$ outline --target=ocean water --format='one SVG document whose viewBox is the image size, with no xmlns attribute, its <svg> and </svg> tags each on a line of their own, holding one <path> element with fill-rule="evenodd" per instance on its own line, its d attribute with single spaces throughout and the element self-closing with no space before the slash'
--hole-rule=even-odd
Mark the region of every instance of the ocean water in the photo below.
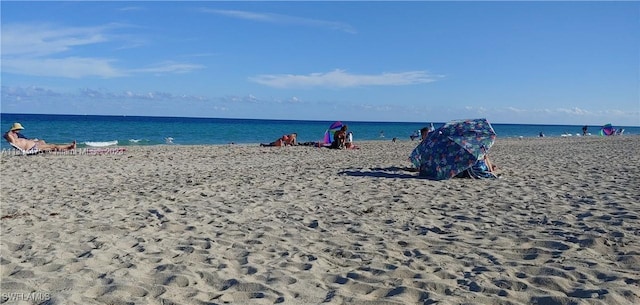
<svg viewBox="0 0 640 305">
<path fill-rule="evenodd" d="M 26 128 L 21 132 L 30 138 L 39 138 L 51 143 L 68 143 L 76 139 L 79 147 L 87 147 L 87 143 L 97 145 L 115 144 L 117 140 L 117 146 L 146 145 L 156 145 L 167 144 L 167 138 L 172 138 L 172 145 L 214 145 L 234 143 L 243 144 L 269 143 L 285 134 L 297 132 L 299 142 L 309 142 L 322 140 L 325 131 L 333 121 L 269 120 L 171 117 L 113 116 L 80 115 L 12 114 L 0 113 L 0 125 L 3 133 L 8 130 L 14 122 L 19 122 Z M 437 128 L 446 122 L 359 122 L 343 121 L 353 133 L 354 141 L 365 140 L 390 140 L 395 137 L 401 140 L 409 140 L 409 136 L 415 131 L 432 123 Z M 492 124 L 499 138 L 526 137 L 537 137 L 541 131 L 547 137 L 576 136 L 582 134 L 582 126 L 563 125 Z M 624 135 L 640 135 L 640 127 L 618 126 L 614 128 L 625 128 Z M 598 135 L 601 126 L 589 126 L 589 132 Z M 5 141 L 1 141 L 0 148 L 11 148 Z"/>
</svg>

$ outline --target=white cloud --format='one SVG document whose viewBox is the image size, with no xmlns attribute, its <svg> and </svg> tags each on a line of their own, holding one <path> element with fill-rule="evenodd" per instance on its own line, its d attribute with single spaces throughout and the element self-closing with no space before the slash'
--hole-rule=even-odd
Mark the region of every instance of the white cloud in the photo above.
<svg viewBox="0 0 640 305">
<path fill-rule="evenodd" d="M 251 94 L 244 96 L 227 96 L 219 98 L 220 101 L 227 103 L 251 103 L 251 104 L 264 102 L 265 101 Z"/>
<path fill-rule="evenodd" d="M 113 60 L 97 58 L 85 58 L 70 57 L 61 59 L 49 58 L 20 58 L 4 59 L 2 64 L 3 72 L 35 76 L 53 77 L 79 78 L 93 76 L 103 77 L 107 78 L 112 77 L 126 76 L 127 72 L 119 70 L 111 65 Z"/>
<path fill-rule="evenodd" d="M 271 87 L 278 88 L 313 87 L 341 88 L 363 86 L 392 86 L 409 85 L 433 82 L 443 77 L 439 75 L 431 75 L 424 71 L 413 71 L 394 73 L 385 73 L 374 75 L 366 75 L 350 74 L 343 70 L 333 70 L 335 71 L 324 73 L 314 73 L 307 75 L 282 74 L 278 75 L 260 75 L 250 78 L 251 81 Z"/>
<path fill-rule="evenodd" d="M 279 24 L 298 25 L 323 28 L 328 28 L 328 29 L 341 31 L 352 34 L 358 33 L 353 26 L 342 22 L 329 21 L 305 18 L 284 15 L 267 13 L 258 13 L 246 11 L 230 10 L 222 10 L 202 9 L 203 12 L 217 14 L 235 18 L 261 22 L 274 23 Z"/>
<path fill-rule="evenodd" d="M 142 68 L 129 70 L 129 72 L 136 73 L 186 73 L 195 70 L 205 68 L 201 65 L 178 63 L 168 62 L 158 64 L 154 67 L 146 68 Z"/>
<path fill-rule="evenodd" d="M 115 66 L 118 60 L 113 58 L 65 56 L 65 54 L 73 52 L 75 48 L 112 43 L 124 38 L 111 33 L 114 30 L 125 26 L 114 24 L 89 27 L 68 27 L 45 24 L 2 24 L 2 72 L 32 76 L 74 78 L 93 77 L 109 78 L 130 76 L 135 73 L 184 73 L 203 68 L 203 66 L 194 64 L 173 62 L 169 61 L 160 63 L 148 68 L 123 68 Z M 140 45 L 140 41 L 134 41 L 127 48 Z M 112 49 L 120 49 L 124 47 L 114 47 Z"/>
<path fill-rule="evenodd" d="M 91 27 L 59 27 L 46 24 L 8 24 L 2 26 L 2 56 L 27 56 L 34 57 L 55 54 L 67 51 L 74 47 L 79 46 L 101 43 L 108 41 L 107 35 L 104 33 L 110 28 L 109 26 Z"/>
<path fill-rule="evenodd" d="M 526 112 L 526 110 L 514 107 L 507 107 L 506 110 L 517 113 L 521 113 Z"/>
<path fill-rule="evenodd" d="M 559 108 L 555 110 L 560 113 L 565 113 L 571 115 L 588 115 L 592 114 L 592 113 L 586 110 L 575 107 L 571 108 Z"/>
<path fill-rule="evenodd" d="M 640 126 L 640 112 L 636 109 L 585 109 L 574 107 L 544 108 L 529 108 L 518 106 L 487 108 L 483 106 L 462 106 L 450 105 L 439 107 L 425 107 L 423 101 L 410 105 L 362 103 L 355 101 L 334 101 L 304 100 L 296 95 L 285 98 L 263 98 L 250 94 L 242 96 L 203 96 L 157 91 L 111 91 L 107 89 L 98 89 L 84 88 L 74 92 L 64 92 L 36 86 L 24 87 L 2 86 L 0 90 L 3 110 L 9 113 L 14 112 L 38 113 L 47 110 L 51 113 L 74 113 L 80 103 L 87 110 L 99 108 L 107 110 L 111 107 L 121 107 L 125 105 L 133 107 L 145 107 L 149 105 L 160 105 L 170 110 L 172 115 L 186 115 L 182 105 L 186 102 L 209 109 L 234 112 L 247 107 L 264 107 L 278 113 L 285 113 L 294 109 L 312 114 L 312 119 L 327 119 L 327 117 L 317 117 L 319 113 L 332 113 L 326 109 L 339 109 L 343 112 L 355 114 L 353 119 L 364 120 L 435 121 L 443 122 L 453 119 L 484 117 L 495 123 L 590 125 L 594 126 L 610 122 L 620 126 Z M 296 118 L 305 119 L 308 117 L 301 116 Z M 56 107 L 48 109 L 43 107 Z"/>
<path fill-rule="evenodd" d="M 36 100 L 44 100 L 56 98 L 77 99 L 84 99 L 88 98 L 93 101 L 114 100 L 154 100 L 177 101 L 209 101 L 207 97 L 183 94 L 175 94 L 167 92 L 154 91 L 152 92 L 139 92 L 129 91 L 115 92 L 107 90 L 102 90 L 86 88 L 79 89 L 79 91 L 75 93 L 60 92 L 36 86 L 23 87 L 1 86 L 1 97 L 3 101 L 15 101 L 35 99 Z"/>
<path fill-rule="evenodd" d="M 491 122 L 502 123 L 538 124 L 595 125 L 605 122 L 615 122 L 619 125 L 640 125 L 640 112 L 636 110 L 627 111 L 618 109 L 586 109 L 575 107 L 541 108 L 527 108 L 519 106 L 511 106 L 486 108 L 482 106 L 462 106 L 458 107 L 452 106 L 449 108 L 441 108 L 435 111 L 446 121 L 453 115 L 457 118 L 468 118 L 480 116 L 489 118 Z"/>
</svg>

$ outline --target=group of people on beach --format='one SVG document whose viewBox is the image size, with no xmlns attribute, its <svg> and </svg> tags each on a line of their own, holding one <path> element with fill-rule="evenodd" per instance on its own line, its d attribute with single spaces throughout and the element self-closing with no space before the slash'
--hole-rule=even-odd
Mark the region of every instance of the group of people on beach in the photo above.
<svg viewBox="0 0 640 305">
<path fill-rule="evenodd" d="M 5 140 L 16 148 L 24 152 L 62 151 L 76 150 L 76 140 L 69 144 L 50 144 L 41 139 L 30 139 L 20 132 L 25 129 L 20 123 L 16 122 L 11 127 L 4 135 Z M 326 147 L 334 149 L 356 149 L 360 148 L 353 144 L 353 133 L 349 130 L 346 124 L 333 134 L 333 140 L 330 145 L 322 145 L 318 142 L 298 143 L 297 133 L 286 134 L 272 142 L 267 144 L 260 144 L 260 146 L 266 147 L 271 146 L 280 147 L 302 145 L 309 146 Z M 468 170 L 457 176 L 461 177 L 488 178 L 493 178 L 497 177 L 495 172 L 497 167 L 489 160 L 488 156 L 484 155 L 482 159 L 478 160 L 475 165 Z M 425 127 L 419 130 L 421 142 L 425 140 L 431 132 L 435 131 L 432 123 L 429 127 Z"/>
<path fill-rule="evenodd" d="M 333 133 L 333 140 L 329 145 L 321 142 L 313 142 L 297 143 L 297 133 L 285 135 L 268 144 L 259 144 L 263 147 L 273 146 L 278 147 L 300 145 L 306 146 L 325 147 L 335 149 L 356 149 L 360 148 L 353 144 L 353 133 L 348 130 L 348 126 L 345 124 L 338 130 Z M 497 166 L 493 164 L 487 155 L 483 153 L 483 156 L 472 166 L 466 170 L 456 175 L 456 177 L 477 178 L 497 178 L 498 176 L 496 172 Z M 418 134 L 422 143 L 432 133 L 436 131 L 432 123 L 430 125 L 420 129 L 411 135 L 412 142 Z M 420 171 L 420 168 L 415 168 L 411 171 Z M 392 142 L 396 142 L 395 137 Z"/>
<path fill-rule="evenodd" d="M 281 137 L 270 143 L 261 143 L 260 146 L 263 147 L 276 147 L 293 146 L 300 145 L 305 146 L 326 147 L 334 149 L 359 149 L 353 142 L 353 134 L 351 131 L 347 131 L 348 127 L 347 125 L 343 125 L 340 129 L 333 134 L 333 140 L 330 144 L 326 144 L 319 142 L 310 142 L 298 143 L 297 138 L 297 133 L 286 134 Z"/>
<path fill-rule="evenodd" d="M 333 141 L 329 147 L 335 149 L 359 149 L 353 142 L 353 134 L 351 131 L 347 131 L 348 127 L 345 123 L 339 130 L 334 133 Z"/>
</svg>

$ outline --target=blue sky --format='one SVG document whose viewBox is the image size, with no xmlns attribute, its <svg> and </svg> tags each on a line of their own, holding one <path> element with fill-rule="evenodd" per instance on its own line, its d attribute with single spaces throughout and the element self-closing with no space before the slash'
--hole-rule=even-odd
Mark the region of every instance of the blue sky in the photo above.
<svg viewBox="0 0 640 305">
<path fill-rule="evenodd" d="M 484 117 L 495 123 L 599 125 L 605 123 L 640 126 L 640 2 L 208 2 L 25 2 L 1 1 L 1 53 L 2 113 L 91 114 L 319 120 L 441 122 L 453 119 Z"/>
</svg>

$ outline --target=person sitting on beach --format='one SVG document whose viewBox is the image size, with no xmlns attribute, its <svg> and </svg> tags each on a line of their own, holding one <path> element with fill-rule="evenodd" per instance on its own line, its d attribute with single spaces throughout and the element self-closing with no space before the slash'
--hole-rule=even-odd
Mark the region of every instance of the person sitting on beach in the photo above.
<svg viewBox="0 0 640 305">
<path fill-rule="evenodd" d="M 337 149 L 341 149 L 345 148 L 346 139 L 347 135 L 347 125 L 343 125 L 340 130 L 336 131 L 334 134 L 334 140 L 331 144 L 331 148 Z"/>
<path fill-rule="evenodd" d="M 5 133 L 3 137 L 10 143 L 19 148 L 25 151 L 57 151 L 76 150 L 76 141 L 74 141 L 70 144 L 51 144 L 47 143 L 43 140 L 35 139 L 29 139 L 21 135 L 19 132 L 25 128 L 21 124 L 16 122 L 12 126 L 10 130 Z"/>
<path fill-rule="evenodd" d="M 353 133 L 349 131 L 347 134 L 344 147 L 347 149 L 359 149 L 359 147 L 354 144 L 353 139 Z"/>
<path fill-rule="evenodd" d="M 348 131 L 345 140 L 345 148 L 351 148 L 353 145 L 353 133 L 350 131 Z"/>
</svg>

